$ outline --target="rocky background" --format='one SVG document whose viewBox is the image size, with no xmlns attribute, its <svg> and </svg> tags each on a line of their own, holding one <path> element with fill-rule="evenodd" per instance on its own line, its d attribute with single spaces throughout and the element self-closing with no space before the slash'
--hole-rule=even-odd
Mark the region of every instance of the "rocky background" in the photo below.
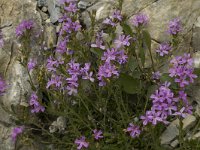
<svg viewBox="0 0 200 150">
<path fill-rule="evenodd" d="M 23 19 L 33 19 L 42 30 L 44 33 L 44 44 L 48 47 L 57 45 L 57 33 L 59 30 L 60 24 L 57 22 L 61 14 L 60 11 L 61 9 L 58 0 L 0 0 L 0 29 L 2 29 L 5 41 L 5 46 L 0 51 L 0 74 L 6 74 L 6 79 L 9 84 L 9 88 L 7 94 L 0 98 L 1 104 L 2 102 L 9 111 L 12 106 L 21 105 L 26 105 L 27 96 L 30 90 L 29 83 L 27 83 L 28 75 L 24 72 L 26 72 L 19 64 L 16 59 L 18 55 L 18 49 L 20 45 L 17 41 L 15 35 L 15 28 Z M 151 34 L 152 40 L 155 45 L 170 38 L 165 32 L 168 22 L 175 17 L 179 17 L 183 23 L 184 26 L 184 30 L 182 35 L 183 39 L 182 45 L 178 52 L 182 53 L 189 50 L 194 52 L 195 62 L 195 67 L 199 69 L 200 65 L 200 0 L 124 0 L 122 11 L 122 14 L 127 14 L 130 19 L 136 14 L 140 12 L 143 12 L 149 16 L 150 20 L 148 28 Z M 113 12 L 116 0 L 80 0 L 78 6 L 81 10 L 81 15 L 80 17 L 85 27 L 90 27 L 90 21 L 88 15 L 88 11 L 96 10 L 96 20 L 101 21 L 106 17 Z M 199 121 L 198 118 L 200 114 L 200 88 L 199 83 L 196 83 L 191 90 L 190 94 L 191 100 L 194 104 L 196 112 L 193 116 L 191 115 L 184 119 L 184 130 L 188 130 L 188 138 L 196 138 L 200 137 L 200 133 L 197 125 Z M 14 149 L 14 144 L 11 142 L 10 135 L 11 128 L 15 126 L 12 122 L 12 116 L 6 112 L 4 107 L 0 107 L 0 150 L 10 150 Z M 179 141 L 175 139 L 178 134 L 178 127 L 177 129 L 178 120 L 171 123 L 161 137 L 161 143 L 170 147 L 176 147 Z M 40 46 L 33 43 L 33 55 L 40 57 Z M 42 149 L 37 147 L 32 149 Z"/>
</svg>

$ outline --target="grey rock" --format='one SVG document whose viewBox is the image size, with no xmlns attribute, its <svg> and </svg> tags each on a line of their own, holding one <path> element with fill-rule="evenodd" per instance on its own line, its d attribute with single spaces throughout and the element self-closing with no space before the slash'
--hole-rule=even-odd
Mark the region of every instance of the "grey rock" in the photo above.
<svg viewBox="0 0 200 150">
<path fill-rule="evenodd" d="M 60 5 L 59 0 L 47 0 L 48 10 L 48 11 L 50 14 L 50 19 L 52 23 L 54 23 L 58 21 L 58 20 L 61 16 L 60 9 Z"/>
<path fill-rule="evenodd" d="M 96 2 L 96 3 L 87 9 L 87 11 L 84 11 L 82 14 L 82 18 L 84 22 L 84 24 L 88 27 L 92 26 L 91 25 L 91 22 L 88 12 L 96 11 L 96 18 L 94 18 L 98 21 L 104 19 L 110 15 L 114 10 L 114 7 L 115 1 L 111 0 L 103 0 Z"/>
<path fill-rule="evenodd" d="M 94 4 L 97 0 L 80 0 L 78 4 L 78 8 L 81 9 L 85 9 L 89 7 Z"/>
<path fill-rule="evenodd" d="M 167 27 L 169 21 L 176 17 L 180 18 L 184 26 L 184 28 L 182 34 L 184 35 L 188 33 L 192 28 L 197 18 L 200 14 L 200 10 L 199 9 L 200 5 L 200 1 L 198 0 L 189 0 L 191 1 L 185 0 L 160 0 L 147 5 L 141 12 L 146 14 L 150 17 L 150 22 L 148 28 L 153 38 L 159 41 L 165 41 L 169 40 L 169 35 L 166 34 Z M 188 49 L 189 48 L 184 46 L 184 47 Z"/>
<path fill-rule="evenodd" d="M 172 142 L 171 142 L 170 146 L 172 146 L 174 148 L 178 146 L 179 142 L 177 139 L 175 140 Z"/>
<path fill-rule="evenodd" d="M 57 41 L 56 28 L 52 23 L 49 23 L 45 25 L 44 30 L 45 31 L 44 34 L 45 43 L 46 43 L 48 49 L 54 47 L 55 46 Z"/>
<path fill-rule="evenodd" d="M 197 19 L 197 20 L 194 24 L 193 30 L 192 41 L 192 46 L 195 52 L 200 51 L 200 46 L 199 42 L 200 36 L 200 15 Z"/>
<path fill-rule="evenodd" d="M 47 6 L 47 0 L 38 0 L 37 2 L 37 6 L 40 7 Z"/>
<path fill-rule="evenodd" d="M 161 144 L 170 144 L 172 140 L 174 140 L 179 134 L 179 128 L 178 130 L 179 124 L 179 120 L 177 119 L 173 121 L 167 128 L 163 133 L 160 138 L 161 140 Z M 187 115 L 186 118 L 184 118 L 182 122 L 183 122 L 183 130 L 188 130 L 193 127 L 196 122 L 196 117 L 192 115 Z"/>
<path fill-rule="evenodd" d="M 45 12 L 49 11 L 48 10 L 48 8 L 46 7 L 42 7 L 42 11 Z"/>
</svg>

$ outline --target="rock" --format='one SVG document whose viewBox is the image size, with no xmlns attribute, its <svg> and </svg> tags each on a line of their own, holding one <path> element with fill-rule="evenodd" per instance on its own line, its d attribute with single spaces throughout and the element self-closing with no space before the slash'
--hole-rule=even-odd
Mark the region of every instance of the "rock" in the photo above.
<svg viewBox="0 0 200 150">
<path fill-rule="evenodd" d="M 178 137 L 179 133 L 179 128 L 178 130 L 179 124 L 179 120 L 177 119 L 173 121 L 167 128 L 163 133 L 160 138 L 161 140 L 161 144 L 170 144 L 170 142 L 176 138 L 177 135 Z M 194 125 L 196 121 L 196 117 L 192 115 L 187 115 L 186 118 L 184 118 L 182 122 L 183 122 L 183 130 L 189 130 Z"/>
<path fill-rule="evenodd" d="M 87 9 L 87 11 L 84 11 L 82 14 L 82 18 L 84 21 L 84 25 L 85 23 L 86 27 L 90 27 L 91 23 L 91 22 L 88 12 L 96 11 L 96 18 L 94 18 L 98 21 L 103 19 L 107 17 L 110 13 L 114 11 L 113 5 L 114 7 L 115 2 L 110 0 L 102 0 L 100 1 L 99 1 Z"/>
<path fill-rule="evenodd" d="M 49 128 L 51 134 L 52 133 L 59 131 L 57 132 L 63 132 L 65 130 L 66 126 L 66 119 L 64 117 L 60 116 L 61 117 L 58 117 L 56 121 L 53 122 Z"/>
<path fill-rule="evenodd" d="M 45 0 L 38 0 L 37 5 L 39 7 L 47 6 L 47 1 Z"/>
<path fill-rule="evenodd" d="M 174 148 L 178 146 L 179 142 L 177 139 L 175 140 L 172 142 L 171 142 L 170 146 L 172 146 Z"/>
<path fill-rule="evenodd" d="M 34 0 L 28 0 L 24 1 L 18 0 L 10 0 L 8 1 L 0 1 L 0 6 L 3 6 L 3 9 L 0 9 L 1 26 L 4 37 L 5 42 L 5 46 L 0 50 L 0 74 L 5 76 L 5 78 L 9 86 L 5 95 L 0 97 L 0 100 L 3 104 L 6 109 L 11 110 L 11 106 L 15 106 L 19 104 L 23 101 L 27 101 L 27 95 L 30 95 L 31 89 L 28 82 L 27 83 L 28 75 L 26 69 L 21 66 L 17 60 L 17 58 L 19 55 L 19 51 L 20 45 L 17 40 L 15 34 L 15 28 L 22 20 L 26 19 L 30 19 L 34 20 L 36 26 L 41 28 L 42 21 L 40 15 L 36 10 L 37 2 Z M 2 150 L 14 150 L 14 144 L 11 140 L 10 135 L 12 128 L 12 122 L 10 121 L 11 115 L 6 112 L 1 108 L 0 109 L 0 143 L 1 141 L 0 148 Z M 38 49 L 38 45 L 33 42 L 31 45 L 33 52 L 37 53 L 39 48 Z M 39 57 L 41 55 L 36 55 Z"/>
<path fill-rule="evenodd" d="M 50 19 L 52 23 L 53 23 L 57 22 L 60 17 L 61 17 L 60 8 L 59 0 L 47 0 L 48 11 L 50 14 Z"/>
<path fill-rule="evenodd" d="M 48 10 L 48 8 L 46 7 L 42 7 L 42 11 L 45 12 L 49 11 Z"/>
<path fill-rule="evenodd" d="M 184 26 L 184 29 L 182 33 L 184 35 L 190 31 L 197 18 L 200 14 L 200 8 L 199 10 L 200 5 L 200 1 L 198 0 L 190 0 L 192 1 L 185 0 L 179 1 L 181 0 L 159 0 L 147 5 L 148 6 L 141 11 L 141 12 L 146 14 L 150 17 L 150 22 L 148 28 L 153 38 L 159 41 L 168 41 L 170 36 L 166 34 L 167 27 L 170 20 L 177 17 L 180 18 Z"/>
<path fill-rule="evenodd" d="M 129 17 L 136 13 L 137 13 L 145 8 L 154 2 L 156 0 L 139 0 L 135 1 L 131 0 L 124 0 L 122 7 L 122 14 L 125 14 Z"/>
<path fill-rule="evenodd" d="M 191 139 L 196 140 L 194 139 L 200 138 L 200 131 L 198 132 L 197 133 L 193 135 Z"/>
<path fill-rule="evenodd" d="M 200 46 L 199 42 L 200 36 L 200 15 L 197 19 L 197 20 L 194 25 L 193 29 L 192 42 L 192 46 L 195 52 L 200 51 Z M 199 67 L 200 69 L 200 66 Z"/>
<path fill-rule="evenodd" d="M 48 50 L 49 49 L 55 46 L 56 46 L 57 39 L 56 30 L 55 26 L 51 23 L 47 23 L 49 24 L 46 24 L 44 30 L 45 28 L 44 37 L 44 38 L 46 42 L 45 42 L 47 46 Z"/>
<path fill-rule="evenodd" d="M 46 21 L 48 18 L 49 20 L 49 18 L 48 14 L 41 11 L 39 11 L 40 14 L 43 21 Z"/>
<path fill-rule="evenodd" d="M 97 0 L 80 0 L 78 3 L 78 8 L 81 9 L 85 9 L 89 7 L 94 4 Z"/>
<path fill-rule="evenodd" d="M 170 144 L 170 143 L 174 138 L 175 140 L 176 135 L 177 137 L 179 133 L 178 127 L 177 129 L 178 120 L 176 120 L 172 122 L 167 128 L 161 136 L 160 140 L 161 138 L 161 144 Z"/>
</svg>

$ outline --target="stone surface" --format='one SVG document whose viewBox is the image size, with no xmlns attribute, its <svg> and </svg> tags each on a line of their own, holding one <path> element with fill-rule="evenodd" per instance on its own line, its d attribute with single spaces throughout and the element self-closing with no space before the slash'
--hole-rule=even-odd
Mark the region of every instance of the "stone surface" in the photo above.
<svg viewBox="0 0 200 150">
<path fill-rule="evenodd" d="M 52 23 L 53 23 L 57 22 L 61 15 L 60 11 L 60 7 L 59 0 L 47 0 L 48 11 L 50 14 L 50 19 Z"/>
<path fill-rule="evenodd" d="M 87 11 L 85 11 L 82 13 L 82 17 L 84 21 L 84 24 L 88 27 L 90 27 L 91 22 L 90 18 L 88 14 L 88 12 L 96 11 L 96 18 L 94 18 L 98 21 L 101 20 L 105 18 L 112 12 L 113 12 L 114 7 L 113 9 L 113 7 L 115 3 L 115 1 L 111 0 L 101 0 L 97 2 L 87 9 Z"/>
<path fill-rule="evenodd" d="M 47 6 L 47 0 L 37 0 L 37 6 L 40 7 Z"/>
<path fill-rule="evenodd" d="M 81 9 L 85 9 L 92 5 L 96 2 L 98 1 L 96 0 L 80 0 L 78 3 L 78 8 Z"/>
<path fill-rule="evenodd" d="M 161 144 L 170 144 L 172 140 L 174 140 L 179 134 L 179 128 L 178 130 L 179 124 L 179 120 L 177 119 L 173 121 L 167 128 L 163 133 L 160 138 L 161 140 Z M 183 122 L 183 130 L 189 130 L 194 125 L 196 121 L 196 117 L 192 115 L 187 115 L 186 118 L 184 118 L 182 122 Z M 175 144 L 176 143 L 172 144 L 175 145 Z"/>
<path fill-rule="evenodd" d="M 44 30 L 44 38 L 48 49 L 56 46 L 57 41 L 56 28 L 52 23 L 49 23 L 45 25 Z"/>
<path fill-rule="evenodd" d="M 9 85 L 9 87 L 6 94 L 0 98 L 1 104 L 2 102 L 6 109 L 10 109 L 12 104 L 14 106 L 21 103 L 23 101 L 27 101 L 27 94 L 31 91 L 28 81 L 27 83 L 28 76 L 27 71 L 18 63 L 17 58 L 19 53 L 19 49 L 20 45 L 19 45 L 15 36 L 15 27 L 24 19 L 32 19 L 36 22 L 36 26 L 41 26 L 41 19 L 40 14 L 36 11 L 36 7 L 37 3 L 35 0 L 23 0 L 25 1 L 17 0 L 0 0 L 0 6 L 4 6 L 0 10 L 0 15 L 1 13 L 0 19 L 1 21 L 0 26 L 2 29 L 5 41 L 5 45 L 0 51 L 0 74 L 6 76 L 6 80 Z M 1 108 L 0 109 L 0 150 L 13 150 L 14 148 L 13 142 L 11 142 L 10 136 L 11 130 L 13 126 L 10 121 L 10 115 Z M 38 48 L 36 44 L 34 43 L 33 51 L 37 52 Z"/>
</svg>

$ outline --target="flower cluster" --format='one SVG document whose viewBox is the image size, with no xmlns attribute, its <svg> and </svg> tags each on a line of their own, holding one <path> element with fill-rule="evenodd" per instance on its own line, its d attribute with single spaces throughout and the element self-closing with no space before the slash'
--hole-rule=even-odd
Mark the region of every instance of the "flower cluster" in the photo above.
<svg viewBox="0 0 200 150">
<path fill-rule="evenodd" d="M 149 123 L 153 123 L 151 124 L 155 125 L 159 122 L 167 123 L 167 120 L 166 120 L 168 116 L 173 114 L 176 110 L 177 112 L 177 107 L 176 102 L 177 104 L 177 99 L 174 98 L 174 94 L 169 87 L 170 85 L 170 83 L 169 82 L 165 82 L 165 84 L 160 86 L 160 87 L 155 93 L 150 96 L 151 99 L 153 104 L 150 111 L 147 111 L 145 115 L 140 117 L 143 121 L 143 125 L 147 125 Z"/>
<path fill-rule="evenodd" d="M 171 35 L 176 35 L 180 32 L 182 31 L 182 27 L 180 19 L 176 18 L 174 19 L 169 22 L 168 33 Z"/>
<path fill-rule="evenodd" d="M 7 85 L 4 79 L 0 76 L 0 96 L 4 94 L 6 90 L 7 86 Z"/>
<path fill-rule="evenodd" d="M 31 20 L 23 20 L 16 28 L 16 35 L 17 37 L 21 37 L 23 34 L 24 36 L 24 34 L 27 30 L 31 30 L 34 26 L 34 22 Z"/>
<path fill-rule="evenodd" d="M 184 88 L 185 86 L 191 84 L 189 83 L 193 83 L 195 78 L 197 78 L 197 77 L 194 73 L 193 75 L 194 70 L 193 65 L 193 60 L 190 55 L 185 53 L 183 56 L 177 56 L 170 61 L 171 65 L 171 68 L 169 70 L 170 75 L 168 76 L 173 77 L 175 78 L 175 82 L 178 83 L 181 88 Z"/>
<path fill-rule="evenodd" d="M 144 14 L 139 14 L 135 16 L 131 21 L 134 26 L 137 27 L 146 25 L 149 21 L 149 18 Z"/>
<path fill-rule="evenodd" d="M 85 63 L 85 66 L 81 68 L 79 63 L 75 63 L 74 59 L 73 61 L 72 59 L 68 64 L 69 68 L 67 69 L 67 73 L 71 76 L 65 80 L 67 80 L 67 86 L 68 94 L 71 95 L 76 95 L 77 93 L 77 89 L 79 85 L 78 82 L 79 77 L 82 77 L 82 79 L 89 80 L 92 82 L 94 82 L 94 78 L 92 78 L 93 72 L 89 71 L 90 69 L 90 63 Z"/>
<path fill-rule="evenodd" d="M 111 16 L 107 18 L 103 21 L 104 24 L 111 25 L 113 27 L 117 26 L 117 22 L 118 22 L 122 21 L 122 17 L 121 12 L 120 10 L 115 10 Z"/>
<path fill-rule="evenodd" d="M 19 127 L 15 127 L 12 131 L 11 135 L 12 141 L 14 141 L 15 142 L 17 138 L 17 136 L 21 134 L 23 132 L 24 128 L 23 126 Z"/>
<path fill-rule="evenodd" d="M 31 95 L 31 97 L 29 103 L 29 104 L 31 107 L 32 108 L 31 113 L 35 113 L 44 112 L 45 110 L 45 108 L 41 105 L 40 104 L 38 101 L 38 97 L 34 91 Z"/>
<path fill-rule="evenodd" d="M 122 50 L 118 51 L 117 49 L 113 48 L 109 49 L 107 49 L 107 52 L 106 50 L 101 58 L 104 62 L 104 64 L 99 67 L 99 70 L 97 75 L 98 79 L 100 82 L 99 81 L 99 86 L 105 86 L 106 84 L 106 80 L 112 77 L 118 77 L 119 75 L 119 71 L 118 71 L 116 66 L 115 64 L 116 62 L 120 64 L 123 64 L 127 62 L 127 54 L 126 56 L 124 50 Z"/>
<path fill-rule="evenodd" d="M 172 49 L 171 45 L 168 43 L 162 43 L 158 46 L 160 47 L 156 50 L 157 54 L 158 52 L 160 56 L 163 56 L 169 54 L 169 53 Z"/>
</svg>

